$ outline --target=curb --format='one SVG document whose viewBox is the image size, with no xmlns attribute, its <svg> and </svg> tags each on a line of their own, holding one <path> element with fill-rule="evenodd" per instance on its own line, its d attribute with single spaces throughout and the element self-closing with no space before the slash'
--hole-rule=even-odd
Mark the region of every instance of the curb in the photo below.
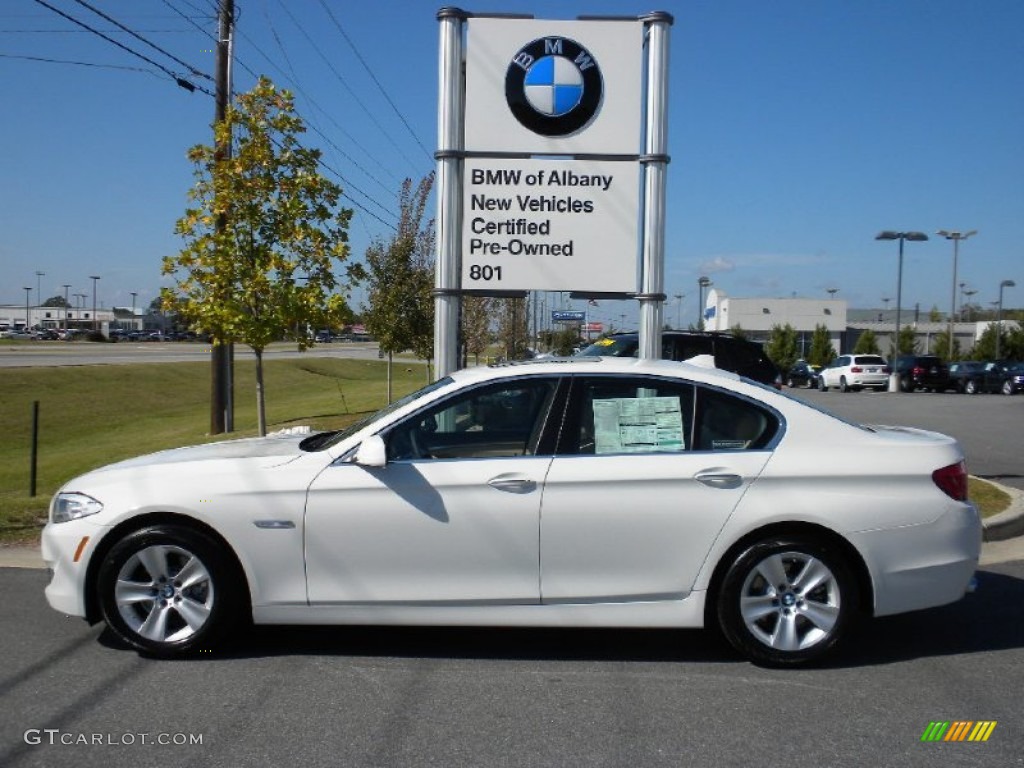
<svg viewBox="0 0 1024 768">
<path fill-rule="evenodd" d="M 1011 496 L 1011 504 L 1007 509 L 997 515 L 983 520 L 983 540 L 989 542 L 1002 541 L 1024 535 L 1024 492 L 1015 488 L 1005 486 L 987 479 L 980 478 L 998 488 Z"/>
</svg>

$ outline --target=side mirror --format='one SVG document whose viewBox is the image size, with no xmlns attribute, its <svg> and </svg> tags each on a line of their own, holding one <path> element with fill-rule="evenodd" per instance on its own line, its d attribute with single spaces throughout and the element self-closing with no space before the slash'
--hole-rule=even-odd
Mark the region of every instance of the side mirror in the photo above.
<svg viewBox="0 0 1024 768">
<path fill-rule="evenodd" d="M 379 468 L 386 466 L 387 461 L 386 446 L 382 437 L 378 435 L 373 435 L 366 438 L 361 444 L 355 456 L 355 463 L 361 466 Z"/>
</svg>

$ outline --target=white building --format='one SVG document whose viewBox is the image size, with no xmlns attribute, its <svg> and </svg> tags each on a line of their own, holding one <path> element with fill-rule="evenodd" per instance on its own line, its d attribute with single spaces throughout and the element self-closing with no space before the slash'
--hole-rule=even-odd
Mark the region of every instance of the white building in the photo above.
<svg viewBox="0 0 1024 768">
<path fill-rule="evenodd" d="M 802 354 L 809 350 L 811 337 L 818 326 L 827 327 L 834 350 L 840 354 L 843 336 L 847 328 L 847 302 L 839 299 L 777 298 L 731 298 L 720 288 L 712 288 L 708 294 L 703 313 L 705 329 L 711 331 L 728 331 L 738 325 L 750 340 L 762 342 L 767 340 L 773 327 L 789 324 L 797 331 Z"/>
<path fill-rule="evenodd" d="M 65 327 L 82 330 L 90 330 L 95 326 L 106 333 L 115 319 L 115 309 L 97 308 L 94 315 L 91 308 L 72 308 L 7 304 L 0 306 L 0 329 L 22 330 L 27 329 L 46 329 L 59 330 Z"/>
</svg>

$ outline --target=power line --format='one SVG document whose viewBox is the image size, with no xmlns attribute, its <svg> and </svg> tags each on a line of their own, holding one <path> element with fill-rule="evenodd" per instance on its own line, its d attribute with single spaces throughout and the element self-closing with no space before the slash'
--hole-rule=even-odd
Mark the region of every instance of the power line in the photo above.
<svg viewBox="0 0 1024 768">
<path fill-rule="evenodd" d="M 208 95 L 213 96 L 211 92 L 205 88 L 190 82 L 179 76 L 157 62 L 100 32 L 49 4 L 43 0 L 33 0 L 38 4 L 42 5 L 62 17 L 84 28 L 132 55 L 145 61 L 163 72 L 171 78 L 181 87 L 190 91 L 198 90 Z"/>
<path fill-rule="evenodd" d="M 319 0 L 320 4 L 353 52 L 392 109 L 406 128 L 414 140 L 430 161 L 433 161 L 433 156 L 421 142 L 404 116 L 394 103 L 388 94 L 358 50 L 324 0 Z"/>
<path fill-rule="evenodd" d="M 195 68 L 191 65 L 163 49 L 88 3 L 84 0 L 74 0 L 80 5 L 84 7 L 108 21 L 137 39 L 185 68 L 195 76 L 202 77 L 212 82 L 214 78 Z"/>
<path fill-rule="evenodd" d="M 115 65 L 95 63 L 72 60 L 64 60 L 24 55 L 0 54 L 0 58 L 4 58 L 25 60 L 49 63 L 73 65 L 120 70 L 140 72 L 150 74 L 155 77 L 161 77 L 158 73 L 146 68 Z"/>
<path fill-rule="evenodd" d="M 346 80 L 338 71 L 312 38 L 301 25 L 287 7 L 281 0 L 277 0 L 278 3 L 309 43 L 312 48 L 320 57 L 353 99 L 362 109 L 381 133 L 401 156 L 415 169 L 416 164 L 409 158 L 353 90 Z"/>
</svg>

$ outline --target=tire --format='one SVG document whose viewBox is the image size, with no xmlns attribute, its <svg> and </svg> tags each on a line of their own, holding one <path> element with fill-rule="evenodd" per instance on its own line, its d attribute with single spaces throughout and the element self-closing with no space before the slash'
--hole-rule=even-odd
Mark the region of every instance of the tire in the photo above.
<svg viewBox="0 0 1024 768">
<path fill-rule="evenodd" d="M 847 383 L 845 377 L 841 377 L 839 383 L 839 391 L 845 393 L 851 390 Z"/>
<path fill-rule="evenodd" d="M 831 546 L 811 537 L 794 536 L 767 539 L 754 544 L 739 554 L 729 568 L 718 592 L 716 608 L 720 628 L 732 646 L 756 664 L 785 667 L 812 662 L 830 652 L 845 636 L 856 614 L 858 598 L 856 582 L 840 553 Z"/>
<path fill-rule="evenodd" d="M 818 380 L 818 387 L 819 391 L 824 392 L 828 392 L 828 387 L 825 382 L 824 376 L 820 376 Z"/>
<path fill-rule="evenodd" d="M 1001 389 L 1001 393 L 1004 395 L 1011 395 L 1015 394 L 1014 387 L 1012 381 L 1008 380 L 1003 382 Z"/>
<path fill-rule="evenodd" d="M 200 650 L 209 650 L 233 623 L 244 615 L 244 592 L 223 548 L 217 541 L 199 530 L 177 525 L 158 525 L 131 532 L 115 544 L 101 566 L 96 583 L 98 601 L 104 621 L 119 638 L 134 649 L 154 656 L 168 658 L 189 655 Z"/>
<path fill-rule="evenodd" d="M 795 387 L 794 379 L 791 377 L 787 379 L 787 386 L 792 389 L 792 388 L 796 388 Z"/>
<path fill-rule="evenodd" d="M 914 388 L 911 383 L 909 379 L 905 378 L 901 378 L 899 384 L 901 391 L 906 392 L 913 392 Z"/>
<path fill-rule="evenodd" d="M 969 395 L 977 394 L 978 389 L 977 384 L 974 380 L 968 380 L 964 386 L 964 392 Z"/>
</svg>

